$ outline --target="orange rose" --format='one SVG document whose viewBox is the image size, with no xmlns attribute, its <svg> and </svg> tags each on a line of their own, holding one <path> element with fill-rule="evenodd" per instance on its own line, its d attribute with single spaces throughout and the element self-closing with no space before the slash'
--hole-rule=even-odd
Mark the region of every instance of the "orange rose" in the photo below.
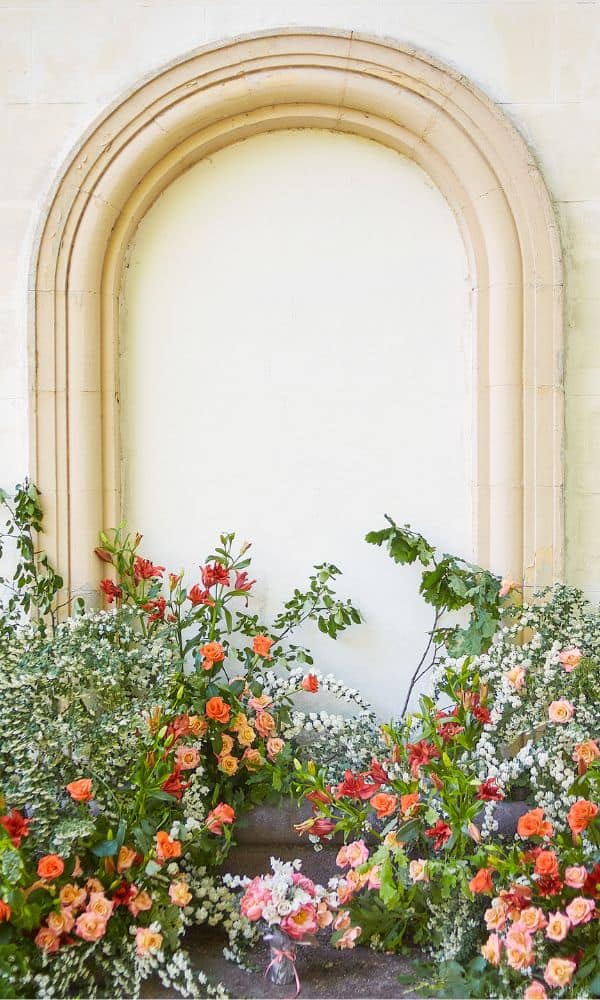
<svg viewBox="0 0 600 1000">
<path fill-rule="evenodd" d="M 572 805 L 567 816 L 567 821 L 571 829 L 574 837 L 584 831 L 598 814 L 598 806 L 588 800 L 582 799 Z"/>
<path fill-rule="evenodd" d="M 37 870 L 39 876 L 46 880 L 52 880 L 60 876 L 64 870 L 64 862 L 59 856 L 52 854 L 43 856 L 38 863 Z"/>
<path fill-rule="evenodd" d="M 403 816 L 412 813 L 416 812 L 420 801 L 419 792 L 402 795 L 400 798 L 400 810 Z"/>
<path fill-rule="evenodd" d="M 93 798 L 92 791 L 92 780 L 88 778 L 82 778 L 66 785 L 66 789 L 74 801 L 81 802 L 87 802 Z"/>
<path fill-rule="evenodd" d="M 156 836 L 156 848 L 157 858 L 161 863 L 168 859 L 181 857 L 181 845 L 180 841 L 172 840 L 166 831 L 159 831 Z"/>
<path fill-rule="evenodd" d="M 53 932 L 48 926 L 42 926 L 39 930 L 34 940 L 38 948 L 48 954 L 56 953 L 60 946 L 60 939 L 58 935 Z"/>
<path fill-rule="evenodd" d="M 541 837 L 548 836 L 552 836 L 553 829 L 551 823 L 544 820 L 544 812 L 542 808 L 537 808 L 529 811 L 519 818 L 517 826 L 517 831 L 520 837 L 524 839 L 528 839 L 535 836 Z"/>
<path fill-rule="evenodd" d="M 312 693 L 317 693 L 319 686 L 319 682 L 317 677 L 313 674 L 308 674 L 303 678 L 302 685 L 303 690 Z"/>
<path fill-rule="evenodd" d="M 535 873 L 542 876 L 556 876 L 558 873 L 558 860 L 556 854 L 552 851 L 541 851 L 536 860 L 535 869 Z"/>
<path fill-rule="evenodd" d="M 224 660 L 225 654 L 224 648 L 219 642 L 211 641 L 200 648 L 200 654 L 207 660 L 214 662 L 220 662 Z"/>
<path fill-rule="evenodd" d="M 256 728 L 260 735 L 266 738 L 272 735 L 275 729 L 275 721 L 269 713 L 265 711 L 258 711 L 256 718 Z"/>
<path fill-rule="evenodd" d="M 269 652 L 274 640 L 264 635 L 255 635 L 252 646 L 254 653 L 267 659 L 271 659 Z"/>
<path fill-rule="evenodd" d="M 492 879 L 492 869 L 488 868 L 481 868 L 469 882 L 469 887 L 474 894 L 486 894 L 491 893 L 493 888 Z"/>
<path fill-rule="evenodd" d="M 10 906 L 4 901 L 0 898 L 0 923 L 7 921 L 10 919 L 12 911 Z"/>
<path fill-rule="evenodd" d="M 209 718 L 222 724 L 225 724 L 229 721 L 231 713 L 230 707 L 220 696 L 216 696 L 209 699 L 206 705 L 206 714 Z"/>
<path fill-rule="evenodd" d="M 385 818 L 393 814 L 396 809 L 398 800 L 396 795 L 379 792 L 370 798 L 370 804 L 375 809 L 379 819 Z"/>
</svg>

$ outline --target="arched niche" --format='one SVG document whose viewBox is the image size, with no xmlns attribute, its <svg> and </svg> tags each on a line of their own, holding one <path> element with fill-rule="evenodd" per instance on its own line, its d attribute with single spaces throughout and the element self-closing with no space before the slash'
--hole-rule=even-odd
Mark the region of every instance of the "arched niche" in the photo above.
<svg viewBox="0 0 600 1000">
<path fill-rule="evenodd" d="M 431 177 L 455 212 L 465 245 L 470 269 L 475 361 L 473 487 L 475 556 L 482 564 L 500 567 L 529 586 L 545 584 L 561 576 L 563 563 L 562 412 L 562 269 L 556 224 L 546 187 L 523 140 L 499 110 L 462 75 L 414 49 L 388 41 L 326 30 L 281 29 L 230 41 L 184 56 L 124 96 L 92 127 L 65 168 L 55 188 L 39 233 L 30 282 L 32 359 L 32 472 L 45 497 L 47 551 L 63 572 L 68 592 L 94 592 L 101 570 L 93 554 L 99 528 L 118 523 L 120 509 L 119 382 L 118 373 L 119 295 L 125 251 L 143 215 L 171 182 L 198 160 L 228 145 L 265 130 L 315 128 L 351 132 L 378 141 L 415 160 Z"/>
</svg>

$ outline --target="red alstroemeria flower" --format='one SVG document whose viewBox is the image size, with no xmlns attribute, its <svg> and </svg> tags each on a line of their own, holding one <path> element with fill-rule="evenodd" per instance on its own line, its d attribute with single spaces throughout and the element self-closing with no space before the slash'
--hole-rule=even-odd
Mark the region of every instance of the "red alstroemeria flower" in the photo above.
<svg viewBox="0 0 600 1000">
<path fill-rule="evenodd" d="M 543 897 L 547 897 L 557 895 L 563 889 L 564 884 L 558 876 L 559 875 L 544 875 L 537 878 L 536 885 L 538 894 Z"/>
<path fill-rule="evenodd" d="M 504 799 L 504 794 L 497 788 L 497 779 L 492 777 L 484 780 L 479 786 L 477 794 L 477 798 L 484 801 L 500 801 Z"/>
<path fill-rule="evenodd" d="M 432 759 L 440 757 L 440 751 L 433 743 L 424 739 L 414 744 L 407 743 L 408 756 L 408 760 L 412 777 L 418 779 L 421 767 L 430 763 Z"/>
<path fill-rule="evenodd" d="M 592 870 L 588 875 L 585 881 L 582 892 L 586 895 L 600 900 L 600 864 L 596 864 Z"/>
<path fill-rule="evenodd" d="M 337 798 L 344 797 L 360 799 L 364 801 L 370 798 L 381 786 L 377 783 L 370 783 L 366 781 L 366 776 L 364 773 L 354 774 L 351 770 L 346 770 L 344 775 L 344 779 L 337 787 L 335 794 Z"/>
<path fill-rule="evenodd" d="M 142 605 L 143 610 L 149 613 L 149 622 L 156 622 L 164 619 L 166 607 L 166 599 L 162 596 L 148 601 Z"/>
<path fill-rule="evenodd" d="M 180 768 L 175 768 L 172 773 L 161 786 L 162 790 L 173 796 L 180 801 L 184 792 L 190 785 L 191 781 L 181 781 L 181 772 Z"/>
<path fill-rule="evenodd" d="M 138 890 L 136 886 L 125 881 L 122 881 L 113 894 L 112 899 L 115 908 L 122 905 L 127 906 L 130 901 L 138 894 Z"/>
<path fill-rule="evenodd" d="M 327 794 L 327 792 L 316 789 L 307 794 L 303 797 L 313 805 L 313 809 L 318 804 L 329 804 L 331 800 L 331 796 Z"/>
<path fill-rule="evenodd" d="M 190 734 L 191 733 L 190 718 L 188 714 L 183 714 L 174 718 L 168 725 L 165 736 L 165 741 L 169 736 L 173 736 L 171 747 L 179 739 Z"/>
<path fill-rule="evenodd" d="M 452 836 L 452 830 L 450 826 L 441 820 L 438 820 L 433 827 L 425 831 L 425 836 L 433 840 L 435 850 L 440 850 Z"/>
<path fill-rule="evenodd" d="M 237 571 L 234 585 L 234 589 L 240 591 L 249 591 L 256 582 L 256 579 L 248 580 L 248 574 L 245 570 L 241 572 Z"/>
<path fill-rule="evenodd" d="M 107 578 L 102 580 L 99 585 L 100 589 L 105 595 L 108 604 L 112 603 L 115 598 L 123 598 L 123 593 L 122 588 L 114 583 L 112 580 Z"/>
<path fill-rule="evenodd" d="M 19 848 L 22 840 L 29 835 L 29 826 L 32 820 L 26 818 L 17 810 L 13 808 L 8 814 L 0 817 L 0 825 L 2 825 L 8 834 L 15 848 Z"/>
<path fill-rule="evenodd" d="M 165 569 L 164 566 L 155 565 L 149 560 L 136 555 L 134 563 L 134 577 L 137 584 L 142 580 L 151 579 L 161 577 Z"/>
<path fill-rule="evenodd" d="M 229 571 L 217 562 L 201 567 L 201 576 L 204 587 L 208 589 L 216 585 L 229 586 L 230 582 L 230 578 Z"/>
<path fill-rule="evenodd" d="M 457 735 L 464 731 L 464 727 L 455 722 L 447 722 L 438 726 L 437 732 L 443 743 L 447 743 Z"/>
<path fill-rule="evenodd" d="M 389 777 L 382 763 L 373 758 L 371 764 L 369 773 L 372 778 L 377 784 L 381 785 L 385 784 L 389 781 Z"/>
<path fill-rule="evenodd" d="M 203 605 L 214 606 L 215 602 L 207 589 L 202 588 L 199 584 L 195 584 L 190 590 L 188 594 L 188 598 L 193 606 Z"/>
</svg>

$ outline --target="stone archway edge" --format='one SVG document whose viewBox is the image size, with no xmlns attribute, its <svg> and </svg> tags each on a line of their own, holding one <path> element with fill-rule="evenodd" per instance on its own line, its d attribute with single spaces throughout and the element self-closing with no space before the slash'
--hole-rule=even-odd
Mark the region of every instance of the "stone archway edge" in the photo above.
<svg viewBox="0 0 600 1000">
<path fill-rule="evenodd" d="M 559 240 L 552 207 L 544 182 L 526 145 L 499 109 L 460 74 L 407 45 L 349 33 L 297 28 L 274 30 L 229 41 L 188 54 L 131 90 L 91 127 L 66 166 L 52 193 L 39 236 L 30 279 L 32 472 L 45 496 L 48 553 L 62 569 L 69 592 L 94 592 L 100 572 L 92 553 L 99 529 L 120 520 L 119 378 L 118 373 L 119 297 L 125 250 L 145 212 L 177 176 L 209 153 L 264 130 L 314 127 L 348 131 L 379 141 L 411 157 L 427 171 L 455 211 L 467 252 L 475 349 L 473 490 L 475 557 L 484 564 L 538 586 L 561 577 L 563 567 L 562 394 L 562 272 Z"/>
</svg>

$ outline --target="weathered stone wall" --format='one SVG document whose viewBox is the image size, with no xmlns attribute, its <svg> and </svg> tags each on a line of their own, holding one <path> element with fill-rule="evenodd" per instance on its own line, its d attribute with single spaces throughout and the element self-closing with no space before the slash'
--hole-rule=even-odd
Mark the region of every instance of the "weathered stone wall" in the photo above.
<svg viewBox="0 0 600 1000">
<path fill-rule="evenodd" d="M 600 598 L 600 364 L 596 323 L 600 313 L 600 159 L 597 136 L 600 113 L 600 72 L 596 55 L 600 41 L 600 5 L 572 0 L 412 0 L 143 0 L 72 0 L 0 0 L 0 134 L 3 138 L 0 165 L 0 235 L 2 249 L 0 287 L 0 481 L 10 485 L 28 469 L 27 278 L 34 237 L 52 182 L 66 156 L 89 124 L 126 88 L 189 49 L 229 36 L 280 25 L 316 25 L 390 36 L 419 46 L 469 76 L 498 103 L 527 140 L 536 157 L 556 205 L 563 240 L 567 288 L 566 367 L 567 411 L 567 570 L 569 581 L 586 587 L 591 596 Z"/>
</svg>

